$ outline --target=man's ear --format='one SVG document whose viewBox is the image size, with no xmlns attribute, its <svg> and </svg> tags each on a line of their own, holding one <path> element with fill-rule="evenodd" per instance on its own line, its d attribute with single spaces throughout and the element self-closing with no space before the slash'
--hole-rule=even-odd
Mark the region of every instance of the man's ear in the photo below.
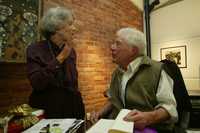
<svg viewBox="0 0 200 133">
<path fill-rule="evenodd" d="M 133 48 L 132 46 L 132 51 L 134 55 L 139 53 L 139 49 L 138 48 L 134 46 Z"/>
</svg>

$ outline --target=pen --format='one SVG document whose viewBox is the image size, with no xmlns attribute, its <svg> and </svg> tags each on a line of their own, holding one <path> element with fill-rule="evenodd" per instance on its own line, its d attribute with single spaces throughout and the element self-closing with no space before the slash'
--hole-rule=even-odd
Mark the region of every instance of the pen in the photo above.
<svg viewBox="0 0 200 133">
<path fill-rule="evenodd" d="M 50 133 L 50 124 L 47 124 L 46 128 L 47 132 L 48 133 Z"/>
</svg>

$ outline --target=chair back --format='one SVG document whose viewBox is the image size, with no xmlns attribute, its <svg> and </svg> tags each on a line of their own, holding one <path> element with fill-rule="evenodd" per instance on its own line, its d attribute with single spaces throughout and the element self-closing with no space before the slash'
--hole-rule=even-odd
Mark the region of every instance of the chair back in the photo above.
<svg viewBox="0 0 200 133">
<path fill-rule="evenodd" d="M 178 117 L 178 121 L 175 125 L 181 128 L 185 129 L 187 128 L 189 124 L 190 114 L 192 107 L 191 103 L 186 87 L 180 70 L 176 63 L 173 62 L 169 60 L 166 59 L 161 61 L 163 64 L 163 68 L 167 73 L 173 80 L 174 82 L 173 91 L 177 104 L 177 110 L 179 118 Z"/>
</svg>

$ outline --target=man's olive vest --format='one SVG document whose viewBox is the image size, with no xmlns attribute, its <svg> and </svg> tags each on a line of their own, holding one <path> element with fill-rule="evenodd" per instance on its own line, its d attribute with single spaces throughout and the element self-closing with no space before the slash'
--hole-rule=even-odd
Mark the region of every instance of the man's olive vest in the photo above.
<svg viewBox="0 0 200 133">
<path fill-rule="evenodd" d="M 125 104 L 124 106 L 120 96 L 122 76 L 124 74 L 117 68 L 113 73 L 111 82 L 110 89 L 108 90 L 111 97 L 110 98 L 111 101 L 114 106 L 114 107 L 110 116 L 110 118 L 115 118 L 119 112 L 121 108 L 131 109 L 129 110 L 136 109 L 142 111 L 153 111 L 158 103 L 157 99 L 156 98 L 157 89 L 159 82 L 162 67 L 162 63 L 158 62 L 152 60 L 146 56 L 145 55 L 143 59 L 142 60 L 140 65 L 133 76 L 131 77 L 127 83 L 125 91 Z M 159 124 L 155 126 L 158 127 L 163 124 Z M 166 123 L 164 127 L 168 128 L 168 126 L 166 127 Z"/>
</svg>

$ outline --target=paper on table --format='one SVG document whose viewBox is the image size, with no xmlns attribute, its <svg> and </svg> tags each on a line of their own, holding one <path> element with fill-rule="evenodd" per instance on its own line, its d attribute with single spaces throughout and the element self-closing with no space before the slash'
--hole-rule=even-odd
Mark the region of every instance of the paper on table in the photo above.
<svg viewBox="0 0 200 133">
<path fill-rule="evenodd" d="M 39 133 L 43 127 L 47 126 L 49 124 L 51 128 L 53 124 L 59 124 L 59 126 L 58 126 L 62 131 L 64 133 L 68 130 L 75 121 L 77 119 L 43 119 L 36 124 L 30 128 L 26 130 L 23 132 L 21 133 Z"/>
<path fill-rule="evenodd" d="M 134 123 L 132 122 L 128 122 L 123 120 L 123 118 L 131 111 L 127 109 L 122 109 L 115 120 L 104 119 L 100 119 L 96 124 L 89 129 L 86 133 L 133 133 Z"/>
<path fill-rule="evenodd" d="M 100 119 L 94 126 L 89 129 L 86 133 L 108 133 L 109 130 L 112 126 L 114 122 L 114 120 L 104 119 Z"/>
<path fill-rule="evenodd" d="M 117 116 L 114 123 L 112 127 L 109 131 L 109 133 L 120 132 L 128 133 L 132 133 L 134 128 L 134 122 L 128 122 L 123 120 L 123 118 L 131 111 L 127 109 L 122 109 Z"/>
</svg>

